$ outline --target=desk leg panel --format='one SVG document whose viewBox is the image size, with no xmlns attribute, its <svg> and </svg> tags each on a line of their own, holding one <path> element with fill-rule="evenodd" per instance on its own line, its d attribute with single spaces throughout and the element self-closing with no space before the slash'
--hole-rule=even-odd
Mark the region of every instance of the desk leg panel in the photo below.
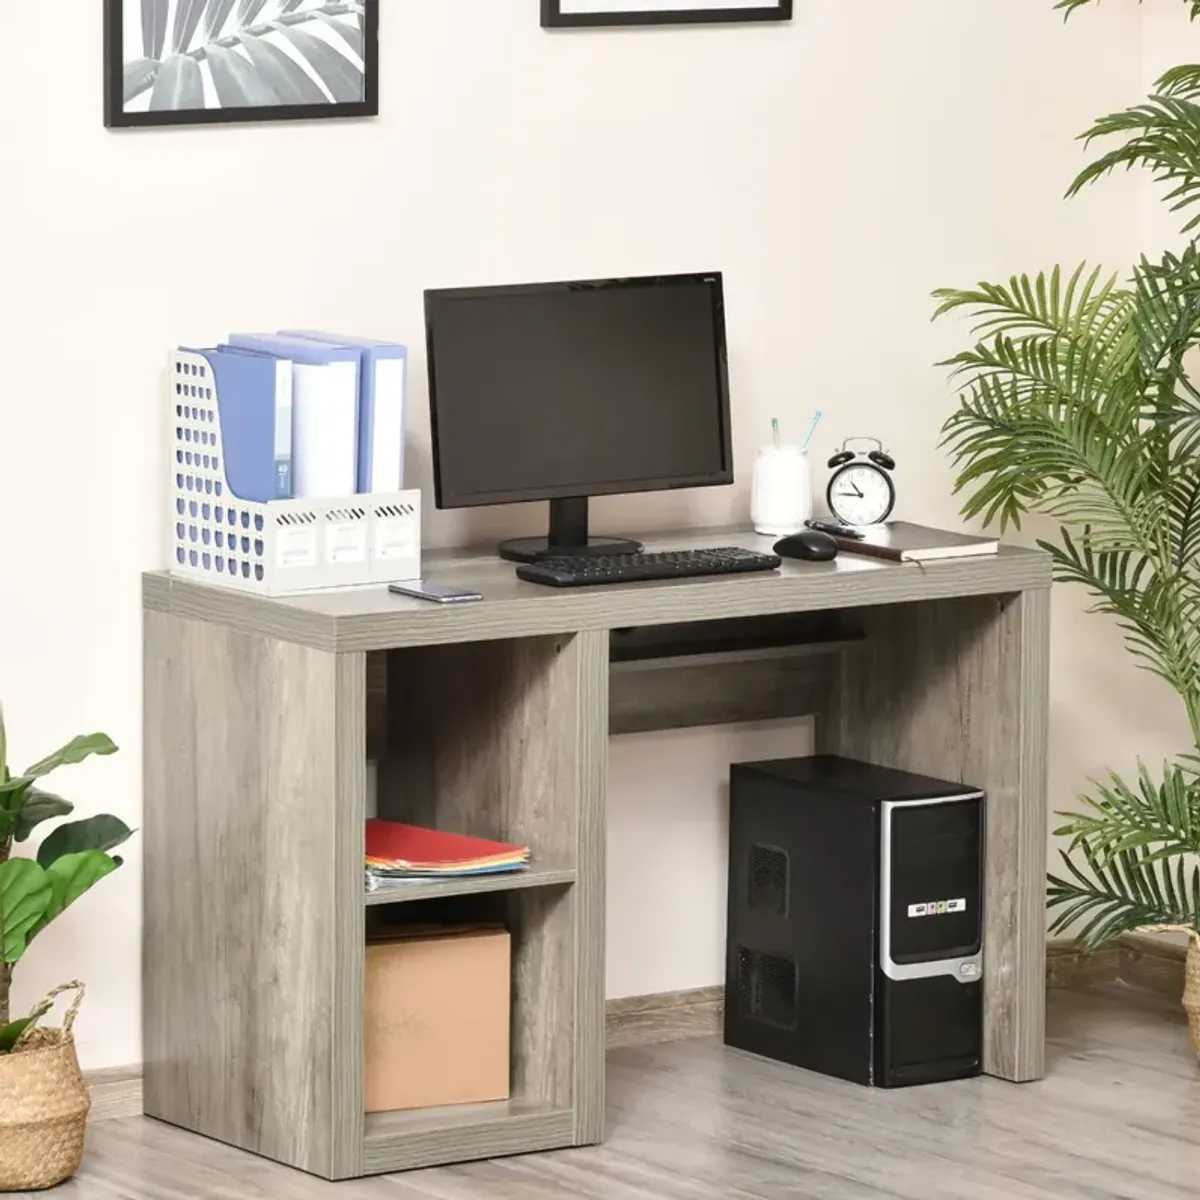
<svg viewBox="0 0 1200 1200">
<path fill-rule="evenodd" d="M 609 637 L 607 631 L 587 631 L 576 634 L 571 648 L 576 660 L 578 708 L 578 740 L 577 761 L 579 820 L 577 833 L 578 879 L 575 890 L 577 960 L 574 1069 L 575 1075 L 576 1145 L 601 1143 L 605 1134 L 606 1059 L 605 970 L 606 837 L 609 694 Z"/>
<path fill-rule="evenodd" d="M 361 1172 L 362 819 L 365 762 L 364 655 L 329 653 L 162 612 L 145 612 L 144 905 L 144 997 L 145 1111 L 151 1116 L 326 1177 L 347 1177 Z"/>
<path fill-rule="evenodd" d="M 960 781 L 984 788 L 988 795 L 985 888 L 985 1071 L 1016 1082 L 1037 1079 L 1044 1075 L 1045 987 L 1046 755 L 1048 694 L 1049 589 L 1006 595 L 884 606 L 863 611 L 861 621 L 868 640 L 862 650 L 844 655 L 830 709 L 817 722 L 818 749 Z"/>
</svg>

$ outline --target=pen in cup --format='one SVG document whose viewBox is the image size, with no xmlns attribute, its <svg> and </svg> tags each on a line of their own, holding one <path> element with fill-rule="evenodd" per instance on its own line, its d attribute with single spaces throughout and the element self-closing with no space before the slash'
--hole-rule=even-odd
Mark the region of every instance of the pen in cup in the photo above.
<svg viewBox="0 0 1200 1200">
<path fill-rule="evenodd" d="M 806 451 L 819 424 L 823 416 L 822 410 L 817 410 L 813 416 L 807 433 L 801 444 L 801 452 Z"/>
</svg>

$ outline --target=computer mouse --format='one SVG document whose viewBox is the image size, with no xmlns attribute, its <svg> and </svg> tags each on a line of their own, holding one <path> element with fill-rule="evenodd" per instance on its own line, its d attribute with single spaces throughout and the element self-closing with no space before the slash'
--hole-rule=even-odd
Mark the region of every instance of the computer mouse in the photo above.
<svg viewBox="0 0 1200 1200">
<path fill-rule="evenodd" d="M 795 534 L 787 536 L 775 543 L 774 548 L 775 553 L 787 558 L 818 562 L 833 560 L 838 554 L 838 544 L 832 536 L 819 530 L 805 529 Z"/>
</svg>

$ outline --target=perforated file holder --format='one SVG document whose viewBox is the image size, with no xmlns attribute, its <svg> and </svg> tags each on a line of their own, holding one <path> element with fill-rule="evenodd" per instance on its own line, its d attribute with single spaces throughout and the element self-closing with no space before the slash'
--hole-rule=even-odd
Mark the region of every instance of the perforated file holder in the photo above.
<svg viewBox="0 0 1200 1200">
<path fill-rule="evenodd" d="M 170 522 L 170 573 L 198 581 L 270 596 L 281 596 L 331 588 L 417 579 L 421 575 L 420 494 L 417 490 L 259 503 L 238 498 L 231 492 L 225 473 L 216 383 L 202 354 L 179 350 L 171 355 L 169 388 Z"/>
</svg>

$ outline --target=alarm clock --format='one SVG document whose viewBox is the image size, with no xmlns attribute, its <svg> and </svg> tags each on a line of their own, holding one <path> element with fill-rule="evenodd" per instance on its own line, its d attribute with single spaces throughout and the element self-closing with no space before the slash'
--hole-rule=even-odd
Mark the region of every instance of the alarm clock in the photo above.
<svg viewBox="0 0 1200 1200">
<path fill-rule="evenodd" d="M 881 523 L 890 515 L 895 503 L 895 491 L 890 472 L 895 469 L 895 460 L 884 451 L 881 441 L 869 438 L 850 438 L 843 442 L 841 450 L 829 459 L 828 466 L 834 472 L 829 481 L 826 496 L 829 509 L 835 519 L 848 526 L 863 526 Z M 868 451 L 849 449 L 850 442 L 870 444 L 873 448 Z"/>
</svg>

